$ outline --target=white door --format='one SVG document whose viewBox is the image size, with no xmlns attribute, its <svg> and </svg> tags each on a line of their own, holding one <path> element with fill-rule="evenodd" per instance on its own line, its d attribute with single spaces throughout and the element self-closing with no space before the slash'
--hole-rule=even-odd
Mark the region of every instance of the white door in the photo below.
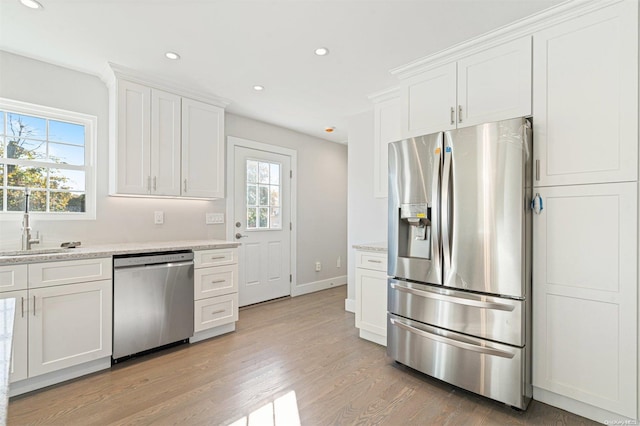
<svg viewBox="0 0 640 426">
<path fill-rule="evenodd" d="M 284 296 L 290 295 L 291 221 L 291 181 L 290 177 L 291 158 L 286 155 L 243 147 L 234 146 L 234 201 L 233 238 L 242 243 L 239 249 L 239 306 L 244 306 Z"/>
</svg>

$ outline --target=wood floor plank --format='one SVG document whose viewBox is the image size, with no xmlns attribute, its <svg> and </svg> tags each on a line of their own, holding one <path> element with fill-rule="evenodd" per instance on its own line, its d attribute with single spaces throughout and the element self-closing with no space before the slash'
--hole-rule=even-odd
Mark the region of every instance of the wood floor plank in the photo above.
<svg viewBox="0 0 640 426">
<path fill-rule="evenodd" d="M 352 314 L 344 311 L 345 286 L 241 309 L 236 332 L 194 344 L 180 346 L 119 364 L 111 369 L 10 399 L 8 425 L 228 425 L 238 420 L 246 422 L 258 413 L 267 413 L 276 426 L 282 418 L 276 407 L 282 399 L 295 395 L 295 407 L 301 425 L 537 425 L 544 424 L 563 425 L 596 424 L 583 418 L 535 401 L 524 413 L 425 376 L 387 358 L 385 348 L 359 338 Z"/>
</svg>

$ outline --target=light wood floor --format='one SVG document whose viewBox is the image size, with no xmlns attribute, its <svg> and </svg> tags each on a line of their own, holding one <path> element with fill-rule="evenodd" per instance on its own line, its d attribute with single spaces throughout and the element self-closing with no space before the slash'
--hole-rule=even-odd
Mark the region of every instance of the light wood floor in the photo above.
<svg viewBox="0 0 640 426">
<path fill-rule="evenodd" d="M 236 332 L 191 345 L 185 345 L 117 365 L 112 369 L 11 399 L 9 407 L 8 425 L 39 424 L 67 425 L 154 424 L 243 424 L 258 425 L 269 424 L 260 415 L 266 413 L 278 426 L 286 423 L 282 413 L 298 411 L 301 425 L 383 424 L 388 425 L 574 425 L 595 423 L 536 401 L 523 413 L 419 374 L 388 359 L 384 348 L 359 338 L 352 314 L 344 311 L 346 286 L 332 289 L 291 299 L 285 299 L 241 310 Z"/>
</svg>

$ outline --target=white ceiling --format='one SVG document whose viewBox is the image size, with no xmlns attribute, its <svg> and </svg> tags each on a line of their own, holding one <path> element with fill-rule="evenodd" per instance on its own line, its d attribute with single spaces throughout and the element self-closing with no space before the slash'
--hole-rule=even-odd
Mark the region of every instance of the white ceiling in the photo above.
<svg viewBox="0 0 640 426">
<path fill-rule="evenodd" d="M 40 0 L 45 9 L 35 11 L 22 6 L 18 0 L 0 0 L 0 49 L 99 75 L 105 71 L 107 61 L 230 100 L 227 111 L 292 129 L 332 141 L 347 143 L 347 118 L 372 107 L 366 96 L 398 83 L 388 70 L 446 48 L 560 3 L 565 0 L 424 0 L 420 1 L 316 0 Z M 163 54 L 168 50 L 178 52 L 183 58 L 178 61 L 168 61 Z M 323 57 L 314 56 L 313 50 L 321 46 L 329 47 L 330 55 Z M 251 88 L 257 84 L 264 85 L 265 91 L 256 92 Z M 336 131 L 330 135 L 322 130 L 335 125 Z"/>
</svg>

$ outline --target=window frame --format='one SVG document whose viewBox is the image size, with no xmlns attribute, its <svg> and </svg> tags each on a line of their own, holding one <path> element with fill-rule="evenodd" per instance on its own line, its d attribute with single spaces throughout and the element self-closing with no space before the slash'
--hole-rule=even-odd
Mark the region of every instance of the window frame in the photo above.
<svg viewBox="0 0 640 426">
<path fill-rule="evenodd" d="M 84 126 L 85 132 L 84 157 L 85 163 L 83 168 L 78 166 L 69 169 L 84 170 L 85 174 L 85 212 L 29 212 L 32 218 L 42 220 L 96 220 L 96 214 L 97 185 L 96 178 L 97 125 L 98 118 L 92 115 L 4 98 L 0 97 L 0 111 L 27 115 L 46 119 L 78 124 Z M 0 164 L 17 164 L 22 165 L 29 164 L 37 166 L 44 166 L 50 169 L 55 169 L 56 163 L 24 160 L 12 160 L 8 162 L 6 158 L 0 158 Z M 20 211 L 0 211 L 0 221 L 15 221 L 22 217 L 24 213 Z"/>
</svg>

